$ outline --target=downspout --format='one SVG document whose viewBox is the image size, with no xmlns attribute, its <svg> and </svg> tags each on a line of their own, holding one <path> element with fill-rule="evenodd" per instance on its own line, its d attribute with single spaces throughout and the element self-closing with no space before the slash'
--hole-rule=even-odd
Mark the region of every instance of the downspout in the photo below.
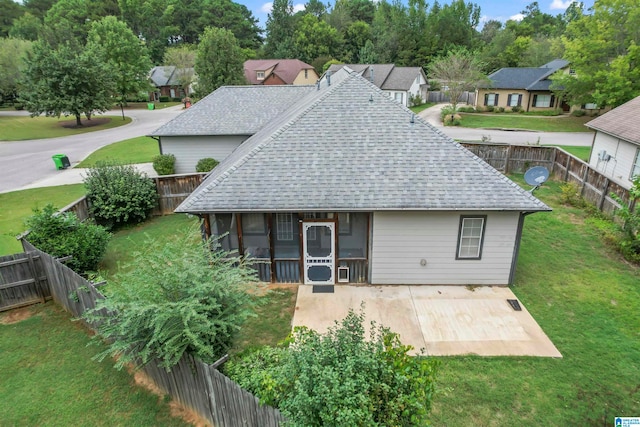
<svg viewBox="0 0 640 427">
<path fill-rule="evenodd" d="M 159 137 L 149 136 L 150 138 L 154 139 L 158 142 L 159 152 L 161 156 L 163 153 L 162 151 L 161 138 Z"/>
<path fill-rule="evenodd" d="M 525 217 L 535 212 L 521 212 L 520 215 L 517 228 L 515 245 L 514 246 L 514 250 L 512 258 L 512 262 L 508 282 L 509 286 L 513 285 L 515 277 L 516 267 L 519 254 L 520 245 Z"/>
</svg>

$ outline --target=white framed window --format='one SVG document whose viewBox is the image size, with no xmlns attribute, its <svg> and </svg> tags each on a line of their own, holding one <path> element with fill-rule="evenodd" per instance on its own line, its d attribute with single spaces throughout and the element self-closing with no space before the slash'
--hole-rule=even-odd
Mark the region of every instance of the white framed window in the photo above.
<svg viewBox="0 0 640 427">
<path fill-rule="evenodd" d="M 631 169 L 630 180 L 633 180 L 635 176 L 640 176 L 640 147 L 638 150 L 637 148 L 635 159 Z"/>
<path fill-rule="evenodd" d="M 489 94 L 485 94 L 485 100 L 484 105 L 487 106 L 497 106 L 498 104 L 499 95 L 495 93 L 487 93 Z"/>
<path fill-rule="evenodd" d="M 508 101 L 507 103 L 509 107 L 513 107 L 520 106 L 521 104 L 522 95 L 517 93 L 513 93 L 508 95 Z"/>
<path fill-rule="evenodd" d="M 461 216 L 460 218 L 459 235 L 457 249 L 456 259 L 462 259 L 477 260 L 481 259 L 484 235 L 486 216 Z"/>
<path fill-rule="evenodd" d="M 264 80 L 265 76 L 265 72 L 263 71 L 258 71 L 257 70 L 256 75 L 257 80 Z"/>
<path fill-rule="evenodd" d="M 401 92 L 395 92 L 394 95 L 394 99 L 400 103 L 403 103 L 403 95 L 405 95 Z"/>
<path fill-rule="evenodd" d="M 539 95 L 534 95 L 534 97 L 533 106 L 536 107 L 547 108 L 552 106 L 553 100 L 554 99 L 553 95 L 543 95 L 537 94 Z"/>
<path fill-rule="evenodd" d="M 277 240 L 284 241 L 293 241 L 293 217 L 291 213 L 276 213 L 276 236 Z"/>
</svg>

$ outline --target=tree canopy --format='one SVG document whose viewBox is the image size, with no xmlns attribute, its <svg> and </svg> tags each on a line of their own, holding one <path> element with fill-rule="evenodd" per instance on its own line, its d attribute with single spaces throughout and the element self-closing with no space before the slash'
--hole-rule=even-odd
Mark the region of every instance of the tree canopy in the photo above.
<svg viewBox="0 0 640 427">
<path fill-rule="evenodd" d="M 197 92 L 203 96 L 208 94 L 221 86 L 225 85 L 244 84 L 245 82 L 243 67 L 245 58 L 236 38 L 231 31 L 219 28 L 209 27 L 205 31 L 198 46 L 195 64 L 195 70 L 198 77 Z"/>
</svg>

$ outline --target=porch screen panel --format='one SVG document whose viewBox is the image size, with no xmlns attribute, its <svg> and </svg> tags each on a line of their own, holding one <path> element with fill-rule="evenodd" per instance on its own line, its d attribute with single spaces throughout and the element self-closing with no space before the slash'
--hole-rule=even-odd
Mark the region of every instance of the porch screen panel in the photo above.
<svg viewBox="0 0 640 427">
<path fill-rule="evenodd" d="M 278 213 L 274 215 L 273 223 L 275 229 L 273 234 L 274 238 L 274 258 L 279 259 L 300 259 L 300 245 L 299 226 L 297 216 L 297 214 L 287 213 Z"/>
<path fill-rule="evenodd" d="M 210 214 L 210 220 L 212 236 L 216 239 L 220 248 L 226 251 L 239 250 L 237 226 L 234 214 L 224 213 L 226 214 Z"/>
<path fill-rule="evenodd" d="M 242 216 L 242 226 L 243 244 L 245 252 L 245 255 L 260 259 L 270 259 L 270 254 L 268 233 L 266 215 L 262 213 L 244 213 Z"/>
<path fill-rule="evenodd" d="M 362 258 L 366 257 L 367 239 L 367 231 L 368 213 L 338 213 L 338 234 L 339 258 Z"/>
</svg>

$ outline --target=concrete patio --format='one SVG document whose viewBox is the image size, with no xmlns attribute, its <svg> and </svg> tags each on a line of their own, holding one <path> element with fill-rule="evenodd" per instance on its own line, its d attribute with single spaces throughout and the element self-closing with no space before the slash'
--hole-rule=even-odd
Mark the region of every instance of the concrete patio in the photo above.
<svg viewBox="0 0 640 427">
<path fill-rule="evenodd" d="M 300 284 L 292 326 L 305 326 L 324 333 L 336 320 L 344 318 L 350 307 L 357 310 L 364 301 L 366 322 L 375 321 L 400 334 L 402 343 L 411 345 L 418 351 L 423 348 L 427 355 L 440 356 L 464 355 L 471 354 L 485 356 L 516 356 L 563 357 L 521 302 L 522 311 L 515 311 L 506 299 L 517 299 L 508 287 L 420 286 L 359 286 L 335 285 L 335 293 L 312 293 L 312 286 Z"/>
</svg>

